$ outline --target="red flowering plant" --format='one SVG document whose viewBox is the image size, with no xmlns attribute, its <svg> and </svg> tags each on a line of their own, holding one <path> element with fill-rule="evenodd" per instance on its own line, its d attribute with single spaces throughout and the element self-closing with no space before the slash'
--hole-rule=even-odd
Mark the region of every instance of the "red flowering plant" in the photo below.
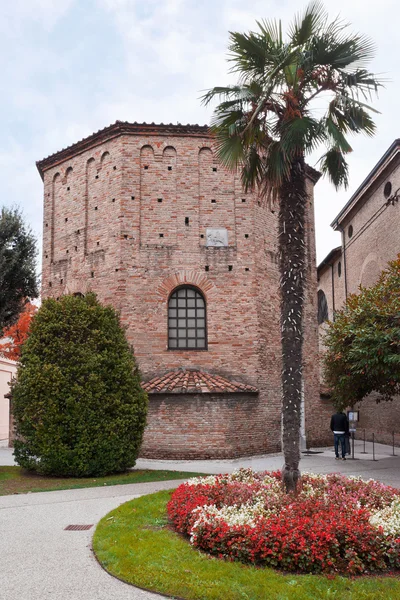
<svg viewBox="0 0 400 600">
<path fill-rule="evenodd" d="M 168 505 L 168 515 L 176 530 L 189 536 L 193 546 L 220 558 L 299 572 L 359 574 L 400 568 L 400 491 L 375 481 L 364 482 L 359 478 L 349 478 L 339 475 L 304 475 L 300 492 L 296 497 L 283 493 L 280 472 L 253 473 L 250 469 L 243 469 L 233 474 L 193 479 L 177 488 Z"/>
</svg>

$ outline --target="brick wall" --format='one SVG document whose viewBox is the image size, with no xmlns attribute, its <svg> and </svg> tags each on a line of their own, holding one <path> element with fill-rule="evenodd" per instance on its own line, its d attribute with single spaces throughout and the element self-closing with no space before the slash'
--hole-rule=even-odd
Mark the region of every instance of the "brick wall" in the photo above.
<svg viewBox="0 0 400 600">
<path fill-rule="evenodd" d="M 183 457 L 189 459 L 201 459 L 232 458 L 260 453 L 260 446 L 268 452 L 275 452 L 279 450 L 279 444 L 269 433 L 269 423 L 262 418 L 263 412 L 259 398 L 254 394 L 150 394 L 148 421 L 140 453 L 141 457 L 152 458 L 179 459 Z"/>
<path fill-rule="evenodd" d="M 384 191 L 386 183 L 391 182 L 392 194 L 400 187 L 400 157 L 395 153 L 383 165 L 370 175 L 371 181 L 359 195 L 358 199 L 349 211 L 340 218 L 339 229 L 343 229 L 342 236 L 342 254 L 331 264 L 319 269 L 319 279 L 318 288 L 323 290 L 327 299 L 329 311 L 329 318 L 333 319 L 333 300 L 336 309 L 340 309 L 345 301 L 345 276 L 347 284 L 347 294 L 357 293 L 360 285 L 367 287 L 375 284 L 381 271 L 386 268 L 388 261 L 395 259 L 400 250 L 400 206 L 398 201 L 388 204 Z M 358 427 L 362 431 L 365 427 L 367 437 L 371 438 L 373 431 L 381 440 L 392 441 L 392 431 L 396 431 L 396 443 L 400 443 L 400 408 L 399 399 L 395 399 L 392 403 L 376 403 L 376 396 L 372 395 L 359 404 L 361 419 Z M 323 333 L 326 326 L 320 325 L 320 352 L 323 353 Z M 341 277 L 339 277 L 338 265 L 341 261 Z"/>
<path fill-rule="evenodd" d="M 59 160 L 52 159 L 43 171 L 45 196 L 42 291 L 44 297 L 94 290 L 103 302 L 110 303 L 119 310 L 144 379 L 178 368 L 203 370 L 256 386 L 260 391 L 257 402 L 249 401 L 250 410 L 238 411 L 254 434 L 254 441 L 248 433 L 234 451 L 228 433 L 219 451 L 222 455 L 274 451 L 280 446 L 280 384 L 281 358 L 279 312 L 279 278 L 277 262 L 277 214 L 259 203 L 254 195 L 243 193 L 239 178 L 221 167 L 216 160 L 209 136 L 204 133 L 148 132 L 144 131 L 103 140 L 89 149 L 73 148 Z M 204 295 L 207 305 L 208 351 L 168 350 L 167 310 L 169 295 L 178 285 L 195 285 Z M 307 280 L 309 285 L 305 321 L 305 376 L 306 426 L 312 432 L 312 421 L 318 396 L 316 310 L 316 284 L 312 189 L 311 183 L 307 228 L 310 244 Z M 207 227 L 225 227 L 228 233 L 228 247 L 206 247 Z M 238 400 L 221 404 L 221 418 L 227 418 L 228 406 L 242 406 Z M 155 426 L 150 419 L 144 447 L 150 453 L 150 432 Z M 177 410 L 175 400 L 169 410 L 170 417 Z M 155 420 L 158 412 L 150 409 Z M 196 405 L 190 400 L 190 411 Z M 212 400 L 211 406 L 220 406 Z"/>
</svg>

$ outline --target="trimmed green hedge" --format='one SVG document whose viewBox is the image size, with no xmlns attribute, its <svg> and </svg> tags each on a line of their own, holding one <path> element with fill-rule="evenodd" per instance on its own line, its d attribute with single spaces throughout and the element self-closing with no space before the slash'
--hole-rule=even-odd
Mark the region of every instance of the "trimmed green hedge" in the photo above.
<svg viewBox="0 0 400 600">
<path fill-rule="evenodd" d="M 132 351 L 129 346 L 114 309 L 100 304 L 94 294 L 90 293 L 84 297 L 64 296 L 59 300 L 50 298 L 45 300 L 32 323 L 29 337 L 23 348 L 16 381 L 12 386 L 12 399 L 16 433 L 15 456 L 19 466 L 47 475 L 83 477 L 104 475 L 123 471 L 135 464 L 142 438 L 147 413 L 147 395 L 140 387 L 140 377 Z"/>
</svg>

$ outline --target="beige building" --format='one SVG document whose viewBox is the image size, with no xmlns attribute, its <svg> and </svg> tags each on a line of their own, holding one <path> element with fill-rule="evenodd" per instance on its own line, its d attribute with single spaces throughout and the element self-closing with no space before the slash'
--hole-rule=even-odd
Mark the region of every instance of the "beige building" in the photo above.
<svg viewBox="0 0 400 600">
<path fill-rule="evenodd" d="M 0 446 L 7 446 L 9 442 L 10 414 L 9 407 L 9 400 L 6 396 L 10 389 L 9 385 L 12 378 L 15 374 L 17 369 L 17 365 L 15 362 L 5 358 L 0 357 Z"/>
<path fill-rule="evenodd" d="M 349 294 L 357 293 L 360 286 L 369 287 L 375 284 L 382 270 L 386 268 L 388 261 L 395 259 L 400 251 L 400 208 L 399 204 L 400 182 L 400 139 L 397 139 L 390 147 L 353 195 L 331 224 L 334 230 L 341 232 L 342 240 L 341 246 L 333 249 L 318 267 L 318 320 L 320 328 L 320 346 L 322 346 L 324 323 L 327 319 L 333 320 L 335 311 L 341 308 Z M 380 441 L 391 441 L 393 431 L 400 444 L 400 402 L 376 404 L 376 397 L 371 396 L 358 405 L 360 412 L 359 429 L 366 429 L 366 435 L 371 436 L 373 431 Z"/>
</svg>

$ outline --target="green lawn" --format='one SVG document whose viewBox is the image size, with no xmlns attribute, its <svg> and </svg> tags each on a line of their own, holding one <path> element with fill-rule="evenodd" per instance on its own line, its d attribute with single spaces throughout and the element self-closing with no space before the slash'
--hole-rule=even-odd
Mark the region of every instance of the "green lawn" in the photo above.
<svg viewBox="0 0 400 600">
<path fill-rule="evenodd" d="M 312 575 L 287 575 L 271 570 L 222 561 L 208 556 L 192 548 L 187 540 L 173 532 L 167 524 L 166 505 L 171 493 L 163 491 L 127 502 L 104 517 L 98 525 L 93 538 L 93 547 L 98 559 L 105 569 L 115 576 L 131 584 L 170 596 L 193 600 L 377 600 L 400 600 L 400 580 L 395 577 L 368 577 L 353 579 L 342 577 L 331 577 Z"/>
<path fill-rule="evenodd" d="M 0 496 L 5 495 L 56 490 L 81 488 L 133 483 L 139 483 L 179 479 L 187 479 L 199 475 L 198 473 L 192 473 L 176 471 L 135 470 L 120 474 L 103 477 L 93 478 L 65 478 L 47 477 L 28 472 L 17 466 L 0 466 Z"/>
</svg>

